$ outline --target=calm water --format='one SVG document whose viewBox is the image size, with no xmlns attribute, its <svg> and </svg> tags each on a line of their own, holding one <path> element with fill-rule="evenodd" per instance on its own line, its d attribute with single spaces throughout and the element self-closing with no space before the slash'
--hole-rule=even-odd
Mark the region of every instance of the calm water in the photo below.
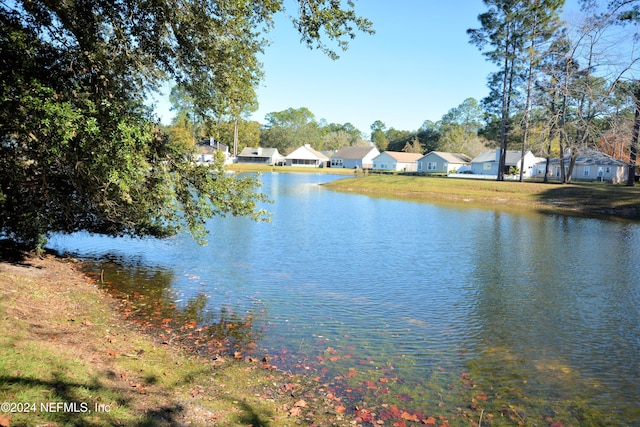
<svg viewBox="0 0 640 427">
<path fill-rule="evenodd" d="M 421 415 L 443 415 L 453 425 L 467 425 L 483 411 L 485 425 L 547 425 L 554 420 L 569 425 L 640 425 L 640 224 L 529 214 L 517 215 L 477 209 L 460 209 L 332 192 L 318 184 L 341 177 L 317 174 L 264 174 L 262 190 L 272 197 L 272 223 L 255 223 L 241 217 L 211 220 L 209 246 L 200 247 L 184 234 L 168 240 L 109 239 L 81 234 L 51 238 L 51 248 L 85 257 L 118 259 L 118 271 L 143 269 L 154 274 L 140 275 L 139 280 L 156 280 L 159 273 L 180 305 L 201 294 L 208 295 L 207 311 L 252 314 L 259 336 L 255 353 L 270 355 L 284 367 L 309 373 L 359 404 L 377 408 L 381 420 L 388 408 L 402 407 Z"/>
</svg>

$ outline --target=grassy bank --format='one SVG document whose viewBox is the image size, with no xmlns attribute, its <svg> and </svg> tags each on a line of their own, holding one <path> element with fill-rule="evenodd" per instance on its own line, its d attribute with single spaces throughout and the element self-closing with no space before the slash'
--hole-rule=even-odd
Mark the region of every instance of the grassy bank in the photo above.
<svg viewBox="0 0 640 427">
<path fill-rule="evenodd" d="M 75 262 L 54 257 L 17 257 L 2 248 L 0 257 L 0 395 L 0 426 L 179 426 L 238 426 L 351 425 L 334 410 L 335 402 L 322 395 L 321 386 L 313 381 L 281 372 L 260 361 L 236 361 L 228 357 L 215 360 L 199 357 L 140 332 L 122 318 L 117 308 L 117 302 L 79 271 Z"/>
<path fill-rule="evenodd" d="M 365 194 L 378 197 L 397 198 L 428 202 L 450 204 L 506 210 L 525 210 L 549 213 L 559 213 L 586 216 L 618 218 L 640 220 L 640 186 L 631 187 L 601 183 L 584 183 L 564 185 L 555 183 L 549 184 L 533 182 L 506 182 L 438 177 L 391 175 L 369 175 L 351 179 L 339 180 L 324 184 L 328 188 L 338 191 Z"/>
</svg>

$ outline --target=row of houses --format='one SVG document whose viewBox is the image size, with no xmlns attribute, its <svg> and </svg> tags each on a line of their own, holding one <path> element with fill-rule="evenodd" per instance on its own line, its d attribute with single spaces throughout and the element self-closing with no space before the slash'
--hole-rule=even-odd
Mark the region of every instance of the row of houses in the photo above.
<svg viewBox="0 0 640 427">
<path fill-rule="evenodd" d="M 324 167 L 358 169 L 369 169 L 381 171 L 410 172 L 429 174 L 440 174 L 457 177 L 495 179 L 499 172 L 499 149 L 486 151 L 473 158 L 460 153 L 433 151 L 426 154 L 387 151 L 381 152 L 374 146 L 349 146 L 332 153 L 315 150 L 309 144 L 305 144 L 286 156 L 282 156 L 276 148 L 248 147 L 238 154 L 236 162 L 277 166 Z M 626 180 L 627 164 L 595 150 L 585 150 L 577 156 L 573 171 L 572 180 L 604 181 L 616 183 Z M 547 159 L 534 156 L 531 151 L 526 152 L 523 158 L 520 150 L 506 150 L 505 173 L 507 180 L 510 174 L 516 179 L 521 169 L 525 178 L 543 178 L 546 170 L 550 177 L 561 178 L 561 165 L 560 158 L 551 159 L 547 165 Z M 206 141 L 198 144 L 201 162 L 211 161 L 213 150 L 228 150 L 225 145 L 217 142 Z M 568 172 L 569 159 L 565 158 L 565 167 Z"/>
</svg>

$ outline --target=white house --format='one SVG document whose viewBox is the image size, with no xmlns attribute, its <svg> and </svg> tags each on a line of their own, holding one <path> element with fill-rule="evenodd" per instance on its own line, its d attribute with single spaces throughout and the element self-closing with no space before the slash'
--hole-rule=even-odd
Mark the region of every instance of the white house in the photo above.
<svg viewBox="0 0 640 427">
<path fill-rule="evenodd" d="M 433 173 L 448 174 L 456 171 L 461 167 L 470 163 L 471 162 L 471 158 L 465 154 L 433 151 L 425 155 L 417 161 L 417 168 L 418 172 L 427 173 Z"/>
<path fill-rule="evenodd" d="M 373 170 L 379 170 L 396 171 L 413 172 L 417 171 L 417 160 L 421 158 L 423 154 L 417 153 L 396 152 L 390 151 L 386 151 L 373 158 Z"/>
<path fill-rule="evenodd" d="M 325 167 L 329 161 L 329 158 L 320 152 L 312 148 L 309 144 L 305 144 L 304 146 L 300 147 L 285 157 L 286 165 L 289 166 L 316 167 Z"/>
<path fill-rule="evenodd" d="M 195 161 L 199 163 L 211 163 L 214 159 L 214 154 L 217 150 L 222 153 L 224 157 L 225 163 L 230 163 L 230 158 L 229 149 L 227 145 L 218 141 L 216 141 L 213 137 L 208 140 L 204 140 L 197 142 L 196 147 Z"/>
<path fill-rule="evenodd" d="M 599 151 L 589 149 L 581 151 L 576 158 L 573 171 L 571 178 L 572 181 L 604 181 L 614 183 L 618 183 L 627 180 L 628 164 L 614 158 Z M 561 179 L 561 173 L 560 158 L 554 158 L 549 161 L 549 176 L 557 179 Z M 546 165 L 546 158 L 536 164 L 536 176 L 544 178 L 544 174 Z M 568 155 L 564 158 L 565 162 L 565 173 L 568 173 L 570 160 L 570 156 Z"/>
<path fill-rule="evenodd" d="M 330 166 L 338 168 L 352 168 L 371 169 L 373 166 L 373 158 L 380 154 L 379 150 L 375 147 L 369 146 L 349 146 L 347 147 L 343 147 L 331 156 Z"/>
<path fill-rule="evenodd" d="M 269 165 L 283 165 L 285 162 L 285 158 L 279 153 L 277 148 L 247 147 L 242 150 L 242 151 L 237 157 L 237 163 L 243 163 L 262 164 Z"/>
<path fill-rule="evenodd" d="M 526 152 L 524 158 L 524 166 L 521 165 L 522 158 L 522 154 L 520 150 L 507 150 L 506 153 L 504 174 L 508 175 L 512 172 L 512 168 L 522 169 L 524 178 L 529 178 L 535 176 L 534 165 L 544 160 L 533 155 L 531 151 Z M 471 160 L 471 174 L 482 175 L 497 176 L 498 174 L 500 149 L 484 152 Z"/>
</svg>

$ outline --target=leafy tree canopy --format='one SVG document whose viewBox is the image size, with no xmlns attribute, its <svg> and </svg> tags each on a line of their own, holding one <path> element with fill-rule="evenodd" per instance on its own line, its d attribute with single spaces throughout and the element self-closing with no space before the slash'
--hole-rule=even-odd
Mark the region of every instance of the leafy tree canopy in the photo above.
<svg viewBox="0 0 640 427">
<path fill-rule="evenodd" d="M 84 230 L 110 235 L 166 236 L 187 228 L 199 239 L 204 238 L 204 221 L 214 215 L 247 215 L 255 219 L 265 219 L 265 213 L 257 208 L 263 196 L 254 192 L 257 181 L 226 176 L 221 162 L 210 168 L 193 166 L 186 144 L 170 144 L 155 121 L 146 100 L 164 82 L 172 79 L 188 94 L 194 113 L 202 117 L 238 117 L 255 99 L 254 88 L 262 76 L 257 54 L 263 50 L 265 32 L 272 26 L 274 13 L 283 12 L 283 0 L 155 0 L 18 0 L 0 3 L 0 235 L 37 248 L 50 233 Z M 328 0 L 298 0 L 299 16 L 292 19 L 304 42 L 334 56 L 338 56 L 328 43 L 336 43 L 339 49 L 346 48 L 346 41 L 358 31 L 371 32 L 371 23 L 355 14 L 352 1 Z"/>
</svg>

